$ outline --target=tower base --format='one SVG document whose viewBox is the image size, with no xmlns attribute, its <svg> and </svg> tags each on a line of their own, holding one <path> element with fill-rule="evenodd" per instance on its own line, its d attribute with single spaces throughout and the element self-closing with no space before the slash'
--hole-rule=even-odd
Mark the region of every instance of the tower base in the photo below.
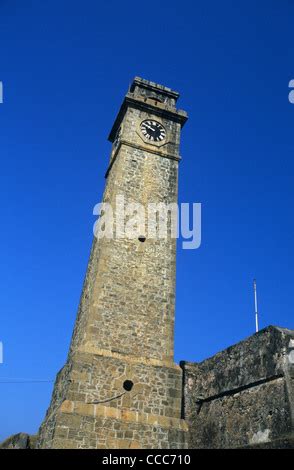
<svg viewBox="0 0 294 470">
<path fill-rule="evenodd" d="M 187 423 L 181 417 L 182 381 L 182 369 L 168 360 L 167 364 L 150 358 L 146 359 L 98 350 L 91 345 L 87 345 L 72 356 L 57 377 L 51 404 L 40 430 L 38 444 L 38 448 L 90 448 L 94 449 L 161 448 L 186 448 Z M 126 391 L 123 387 L 125 382 L 133 383 L 132 390 Z"/>
<path fill-rule="evenodd" d="M 49 448 L 94 449 L 112 449 L 173 448 L 186 448 L 186 441 L 187 425 L 185 420 L 131 411 L 126 409 L 119 409 L 102 405 L 95 405 L 65 400 L 56 414 L 54 434 L 52 440 L 47 443 Z M 47 447 L 45 441 L 43 447 Z"/>
</svg>

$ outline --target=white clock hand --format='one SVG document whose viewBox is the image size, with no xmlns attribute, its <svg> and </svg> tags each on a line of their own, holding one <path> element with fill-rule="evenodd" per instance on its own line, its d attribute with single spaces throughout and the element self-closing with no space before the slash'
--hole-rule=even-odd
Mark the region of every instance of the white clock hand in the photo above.
<svg viewBox="0 0 294 470">
<path fill-rule="evenodd" d="M 149 125 L 145 124 L 145 127 L 149 128 L 150 130 L 154 131 L 156 130 Z"/>
</svg>

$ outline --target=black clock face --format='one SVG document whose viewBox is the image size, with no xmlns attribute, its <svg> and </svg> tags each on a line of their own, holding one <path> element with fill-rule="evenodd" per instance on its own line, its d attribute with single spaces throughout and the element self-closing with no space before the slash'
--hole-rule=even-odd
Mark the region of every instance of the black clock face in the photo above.
<svg viewBox="0 0 294 470">
<path fill-rule="evenodd" d="M 142 133 L 145 137 L 151 141 L 158 142 L 162 141 L 164 140 L 166 136 L 166 132 L 164 128 L 161 124 L 156 121 L 152 120 L 146 120 L 141 123 L 141 129 Z"/>
</svg>

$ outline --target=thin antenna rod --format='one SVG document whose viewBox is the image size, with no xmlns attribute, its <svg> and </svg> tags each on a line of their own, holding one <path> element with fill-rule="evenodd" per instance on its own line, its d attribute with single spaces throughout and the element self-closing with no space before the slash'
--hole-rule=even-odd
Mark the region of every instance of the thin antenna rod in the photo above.
<svg viewBox="0 0 294 470">
<path fill-rule="evenodd" d="M 255 308 L 255 316 L 256 332 L 258 332 L 259 331 L 258 316 L 257 298 L 257 290 L 256 281 L 255 278 L 253 282 L 254 288 L 254 292 Z"/>
</svg>

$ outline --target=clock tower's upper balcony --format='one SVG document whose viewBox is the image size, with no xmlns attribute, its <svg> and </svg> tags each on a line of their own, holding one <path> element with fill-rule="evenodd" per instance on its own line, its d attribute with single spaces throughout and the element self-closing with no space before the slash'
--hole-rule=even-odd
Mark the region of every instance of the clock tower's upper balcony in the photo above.
<svg viewBox="0 0 294 470">
<path fill-rule="evenodd" d="M 176 106 L 177 99 L 179 98 L 179 93 L 170 89 L 170 88 L 157 84 L 151 81 L 146 80 L 139 77 L 135 77 L 129 91 L 129 93 L 133 95 L 133 97 L 156 105 L 160 104 L 167 108 L 175 110 Z"/>
</svg>

